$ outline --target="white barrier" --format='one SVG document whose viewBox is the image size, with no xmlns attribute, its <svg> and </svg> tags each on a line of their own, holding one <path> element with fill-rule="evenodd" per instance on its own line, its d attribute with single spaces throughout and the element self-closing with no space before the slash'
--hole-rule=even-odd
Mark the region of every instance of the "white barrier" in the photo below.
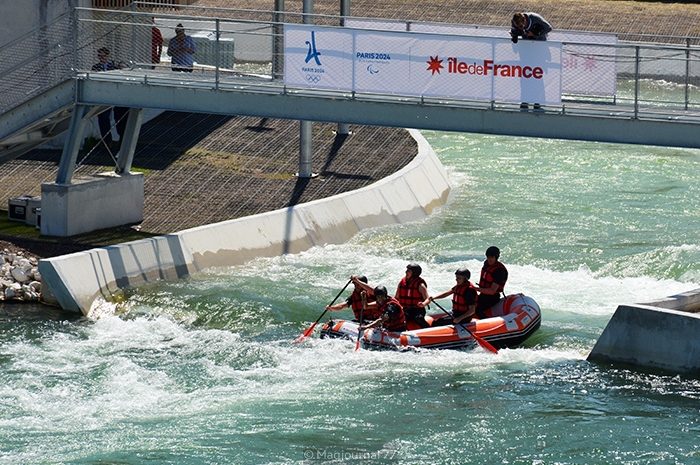
<svg viewBox="0 0 700 465">
<path fill-rule="evenodd" d="M 383 225 L 401 223 L 423 219 L 446 202 L 450 187 L 445 170 L 432 149 L 418 131 L 410 130 L 411 135 L 418 141 L 418 154 L 413 161 L 396 173 L 364 188 L 311 202 L 254 216 L 194 228 L 174 234 L 66 255 L 40 261 L 39 267 L 44 283 L 43 299 L 67 309 L 88 314 L 95 298 L 102 297 L 108 300 L 122 290 L 165 279 L 177 279 L 208 267 L 237 265 L 256 257 L 277 255 L 300 252 L 314 246 L 344 242 L 363 229 Z"/>
</svg>

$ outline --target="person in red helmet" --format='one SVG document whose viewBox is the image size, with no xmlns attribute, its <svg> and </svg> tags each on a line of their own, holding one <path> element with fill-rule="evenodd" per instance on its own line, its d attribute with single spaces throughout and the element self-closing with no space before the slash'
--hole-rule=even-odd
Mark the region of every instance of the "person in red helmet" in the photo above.
<svg viewBox="0 0 700 465">
<path fill-rule="evenodd" d="M 505 266 L 499 261 L 500 255 L 499 247 L 491 246 L 485 251 L 486 259 L 482 268 L 479 285 L 476 289 L 479 293 L 476 308 L 476 316 L 483 319 L 487 310 L 498 302 L 502 293 L 504 294 L 504 287 L 508 278 L 508 272 Z"/>
</svg>

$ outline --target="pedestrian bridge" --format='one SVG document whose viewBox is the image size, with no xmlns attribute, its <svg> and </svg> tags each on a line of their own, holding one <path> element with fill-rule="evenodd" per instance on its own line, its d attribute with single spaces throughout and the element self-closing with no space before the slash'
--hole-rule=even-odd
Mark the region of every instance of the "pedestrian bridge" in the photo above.
<svg viewBox="0 0 700 465">
<path fill-rule="evenodd" d="M 517 98 L 456 98 L 462 88 L 441 95 L 401 91 L 413 85 L 414 75 L 392 76 L 397 90 L 389 86 L 383 91 L 359 91 L 355 86 L 322 88 L 289 79 L 292 67 L 285 38 L 286 30 L 306 23 L 338 34 L 350 30 L 390 35 L 393 41 L 411 33 L 411 40 L 451 43 L 474 36 L 489 41 L 494 49 L 502 43 L 511 47 L 506 29 L 459 25 L 401 23 L 266 11 L 215 9 L 180 10 L 177 14 L 152 12 L 135 4 L 130 10 L 98 10 L 79 7 L 49 25 L 0 48 L 3 79 L 0 101 L 0 163 L 15 158 L 62 132 L 68 132 L 56 180 L 57 185 L 71 185 L 77 155 L 90 118 L 112 106 L 130 107 L 128 122 L 118 154 L 114 154 L 117 174 L 129 174 L 144 109 L 249 116 L 506 135 L 699 148 L 700 136 L 700 38 L 672 38 L 666 44 L 626 42 L 573 30 L 552 35 L 547 43 L 561 48 L 561 61 L 556 64 L 563 83 L 576 81 L 574 86 L 562 87 L 557 101 L 523 111 Z M 177 23 L 182 23 L 198 44 L 193 73 L 172 72 L 165 49 L 158 64 L 153 62 L 152 26 L 157 25 L 168 39 Z M 92 72 L 98 48 L 109 47 L 118 70 Z M 609 91 L 597 86 L 597 69 L 605 70 Z"/>
<path fill-rule="evenodd" d="M 90 116 L 111 105 L 179 111 L 242 115 L 495 134 L 688 147 L 700 147 L 700 38 L 677 39 L 675 44 L 563 42 L 562 47 L 570 62 L 579 58 L 581 64 L 570 72 L 576 72 L 592 62 L 615 64 L 615 92 L 608 95 L 587 94 L 583 91 L 563 95 L 559 104 L 543 106 L 539 112 L 521 112 L 518 102 L 390 93 L 363 93 L 348 89 L 318 89 L 288 85 L 284 76 L 284 26 L 307 21 L 328 27 L 352 23 L 349 18 L 234 10 L 197 10 L 198 15 L 157 14 L 157 22 L 167 39 L 170 27 L 182 22 L 199 42 L 194 73 L 172 73 L 167 62 L 151 66 L 151 12 L 135 9 L 126 11 L 79 8 L 44 28 L 7 45 L 1 50 L 4 81 L 0 107 L 0 161 L 9 159 L 69 128 L 67 118 L 75 105 L 88 106 Z M 99 74 L 91 71 L 98 47 L 112 48 L 112 58 L 124 68 Z M 403 25 L 357 20 L 354 25 L 399 33 Z M 456 26 L 430 25 L 422 31 L 449 32 L 453 37 Z M 479 30 L 474 26 L 462 26 L 461 35 Z M 507 36 L 507 30 L 488 29 L 490 34 Z M 411 24 L 412 34 L 419 28 Z"/>
</svg>

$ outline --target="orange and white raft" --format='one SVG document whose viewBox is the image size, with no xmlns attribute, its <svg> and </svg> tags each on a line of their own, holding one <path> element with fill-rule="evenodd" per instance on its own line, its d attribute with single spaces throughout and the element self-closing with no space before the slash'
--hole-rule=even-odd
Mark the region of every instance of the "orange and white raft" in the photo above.
<svg viewBox="0 0 700 465">
<path fill-rule="evenodd" d="M 511 294 L 501 300 L 486 312 L 486 317 L 482 319 L 473 319 L 465 324 L 452 325 L 452 318 L 444 313 L 428 315 L 424 318 L 432 325 L 427 328 L 419 328 L 410 322 L 407 330 L 399 333 L 377 328 L 366 329 L 361 338 L 362 346 L 366 348 L 389 348 L 402 350 L 412 348 L 437 348 L 441 349 L 472 348 L 477 345 L 472 333 L 498 348 L 517 346 L 526 340 L 541 326 L 541 311 L 539 305 L 531 298 L 522 294 Z M 320 337 L 356 339 L 358 334 L 358 322 L 349 320 L 329 320 L 322 328 Z"/>
</svg>

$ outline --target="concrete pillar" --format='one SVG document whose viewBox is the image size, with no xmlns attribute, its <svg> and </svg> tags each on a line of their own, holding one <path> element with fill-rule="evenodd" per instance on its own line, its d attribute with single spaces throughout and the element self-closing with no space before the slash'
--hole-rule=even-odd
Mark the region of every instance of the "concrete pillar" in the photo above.
<svg viewBox="0 0 700 465">
<path fill-rule="evenodd" d="M 313 177 L 312 168 L 312 155 L 313 151 L 312 136 L 312 121 L 300 121 L 300 152 L 298 177 L 305 178 Z"/>
<path fill-rule="evenodd" d="M 117 165 L 115 171 L 118 174 L 129 174 L 131 168 L 136 147 L 143 119 L 143 109 L 139 108 L 130 108 L 129 111 L 125 132 L 120 143 L 120 148 L 117 160 Z"/>
<path fill-rule="evenodd" d="M 345 27 L 345 18 L 350 15 L 350 0 L 340 0 L 340 25 Z M 338 123 L 337 132 L 338 135 L 350 135 L 350 125 L 346 123 Z"/>
<path fill-rule="evenodd" d="M 303 178 L 308 178 L 313 176 L 312 169 L 312 155 L 313 151 L 312 138 L 312 121 L 300 121 L 300 148 L 298 177 Z M 313 0 L 303 0 L 303 24 L 312 24 L 313 21 L 310 15 L 313 14 Z"/>
<path fill-rule="evenodd" d="M 67 138 L 66 139 L 59 166 L 56 182 L 58 184 L 70 184 L 75 168 L 78 153 L 83 139 L 83 135 L 89 118 L 88 107 L 84 105 L 76 105 L 73 110 Z"/>
</svg>

